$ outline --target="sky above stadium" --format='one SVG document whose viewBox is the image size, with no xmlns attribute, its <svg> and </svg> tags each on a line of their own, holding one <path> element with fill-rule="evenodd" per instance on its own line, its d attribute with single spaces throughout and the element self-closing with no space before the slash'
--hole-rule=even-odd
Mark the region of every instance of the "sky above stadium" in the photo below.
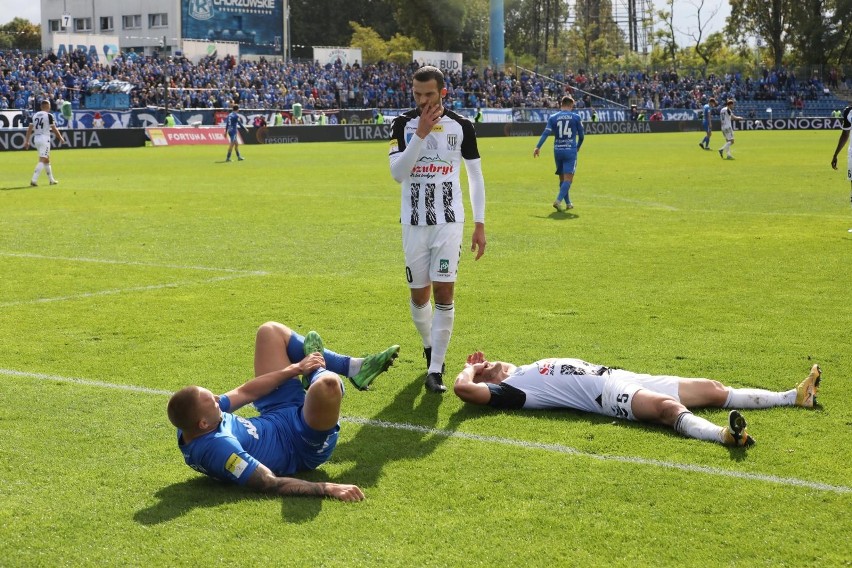
<svg viewBox="0 0 852 568">
<path fill-rule="evenodd" d="M 695 16 L 695 6 L 699 4 L 702 0 L 674 0 L 675 26 L 679 34 L 679 41 L 681 45 L 688 45 L 694 42 L 690 36 L 697 33 L 697 24 Z M 40 0 L 31 0 L 27 2 L 19 0 L 0 0 L 0 25 L 4 24 L 17 17 L 23 18 L 35 23 L 40 23 Z M 706 25 L 707 32 L 721 31 L 725 24 L 725 19 L 730 13 L 730 5 L 728 0 L 705 0 L 705 6 L 702 20 L 706 20 L 711 11 L 710 6 L 719 6 L 719 12 Z M 655 9 L 660 9 L 666 6 L 665 0 L 654 0 Z"/>
</svg>

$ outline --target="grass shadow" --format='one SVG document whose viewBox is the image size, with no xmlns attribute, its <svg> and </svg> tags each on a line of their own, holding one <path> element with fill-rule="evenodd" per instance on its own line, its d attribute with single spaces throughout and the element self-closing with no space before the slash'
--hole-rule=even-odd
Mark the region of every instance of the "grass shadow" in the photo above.
<svg viewBox="0 0 852 568">
<path fill-rule="evenodd" d="M 238 486 L 218 481 L 205 476 L 199 476 L 161 488 L 156 494 L 159 502 L 136 512 L 133 519 L 138 523 L 147 526 L 151 526 L 171 521 L 189 513 L 194 509 L 216 508 L 232 503 L 248 500 L 282 500 L 282 520 L 291 523 L 304 523 L 312 520 L 320 513 L 325 499 L 299 496 L 283 497 L 269 495 Z M 332 481 L 325 472 L 318 470 L 307 472 L 299 472 L 298 478 L 316 482 L 327 482 Z"/>
<path fill-rule="evenodd" d="M 431 430 L 436 429 L 439 407 L 444 397 L 453 396 L 449 392 L 443 395 L 425 391 L 423 384 L 426 374 L 424 373 L 401 390 L 392 402 L 378 413 L 371 420 L 387 422 L 391 427 L 379 427 L 369 424 L 364 424 L 354 438 L 338 446 L 332 459 L 343 463 L 350 462 L 354 464 L 339 477 L 362 487 L 373 487 L 378 483 L 385 465 L 393 461 L 422 459 L 432 453 L 447 437 Z M 451 416 L 449 422 L 442 430 L 453 431 L 470 413 L 461 408 Z"/>
</svg>

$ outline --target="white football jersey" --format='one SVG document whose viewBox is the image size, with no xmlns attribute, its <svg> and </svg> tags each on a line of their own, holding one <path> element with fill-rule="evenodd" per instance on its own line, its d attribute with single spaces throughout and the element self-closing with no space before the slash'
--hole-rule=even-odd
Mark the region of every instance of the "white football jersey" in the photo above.
<svg viewBox="0 0 852 568">
<path fill-rule="evenodd" d="M 461 160 L 472 160 L 480 158 L 478 151 L 474 127 L 468 119 L 445 108 L 443 115 L 424 141 L 420 155 L 406 178 L 402 180 L 401 223 L 412 225 L 432 225 L 464 221 L 464 209 L 460 182 Z M 416 108 L 396 117 L 393 122 L 389 153 L 391 157 L 404 151 L 416 131 L 420 116 Z"/>
<path fill-rule="evenodd" d="M 727 130 L 733 129 L 732 110 L 726 106 L 720 110 L 721 126 L 722 130 L 729 129 Z"/>
<path fill-rule="evenodd" d="M 51 127 L 54 123 L 54 118 L 51 113 L 44 111 L 39 111 L 33 116 L 32 123 L 34 127 L 33 132 L 33 136 L 49 136 L 51 132 Z"/>
<path fill-rule="evenodd" d="M 534 363 L 517 367 L 515 371 L 498 385 L 488 384 L 491 395 L 490 405 L 499 408 L 524 408 L 528 409 L 569 408 L 589 412 L 602 413 L 601 398 L 607 368 L 578 359 L 569 358 L 542 359 Z"/>
</svg>

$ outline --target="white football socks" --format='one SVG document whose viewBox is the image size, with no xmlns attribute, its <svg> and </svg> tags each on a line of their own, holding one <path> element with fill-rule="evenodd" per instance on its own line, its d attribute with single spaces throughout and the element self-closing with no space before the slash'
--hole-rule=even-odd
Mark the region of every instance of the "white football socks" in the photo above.
<svg viewBox="0 0 852 568">
<path fill-rule="evenodd" d="M 723 407 L 725 408 L 748 409 L 762 409 L 780 406 L 794 406 L 796 398 L 796 388 L 785 392 L 775 392 L 762 389 L 736 389 L 728 387 L 728 397 Z"/>
<path fill-rule="evenodd" d="M 44 168 L 44 163 L 40 161 L 36 165 L 33 176 L 31 182 L 36 183 L 41 172 Z"/>
<path fill-rule="evenodd" d="M 452 333 L 455 312 L 454 308 L 454 304 L 435 304 L 435 309 L 433 317 L 431 339 L 432 345 L 431 360 L 429 370 L 430 373 L 434 372 L 439 373 L 443 372 L 443 366 Z"/>
<path fill-rule="evenodd" d="M 723 428 L 693 414 L 687 411 L 681 413 L 677 418 L 675 422 L 674 429 L 679 433 L 687 437 L 693 438 L 701 440 L 722 443 L 722 438 Z"/>
<path fill-rule="evenodd" d="M 418 305 L 411 299 L 410 307 L 412 319 L 417 330 L 420 333 L 424 348 L 431 346 L 432 321 L 433 317 L 431 300 L 423 305 Z"/>
</svg>

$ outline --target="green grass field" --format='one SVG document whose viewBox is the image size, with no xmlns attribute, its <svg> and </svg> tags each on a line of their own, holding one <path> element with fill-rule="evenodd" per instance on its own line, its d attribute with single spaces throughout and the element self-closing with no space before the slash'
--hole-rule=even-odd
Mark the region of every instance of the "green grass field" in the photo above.
<svg viewBox="0 0 852 568">
<path fill-rule="evenodd" d="M 211 147 L 52 152 L 58 187 L 28 188 L 35 152 L 2 153 L 0 178 L 0 566 L 198 566 L 209 562 L 279 566 L 848 566 L 852 563 L 850 359 L 852 244 L 848 181 L 828 166 L 837 132 L 738 133 L 734 162 L 696 148 L 700 134 L 588 136 L 572 191 L 573 214 L 558 214 L 550 207 L 557 189 L 549 141 L 540 160 L 532 159 L 535 138 L 479 140 L 487 188 L 487 253 L 476 263 L 465 247 L 456 294 L 457 317 L 448 359 L 448 383 L 471 350 L 520 364 L 556 354 L 644 372 L 711 377 L 735 386 L 788 390 L 818 361 L 825 372 L 818 411 L 789 408 L 743 411 L 758 445 L 746 453 L 681 437 L 668 429 L 571 412 L 501 412 L 465 406 L 452 395 L 425 395 L 420 340 L 410 320 L 399 229 L 399 190 L 388 173 L 385 142 L 244 147 L 245 162 L 223 164 L 225 148 Z M 401 343 L 398 363 L 365 394 L 350 387 L 344 400 L 341 440 L 331 462 L 305 478 L 360 484 L 368 498 L 362 503 L 268 497 L 210 482 L 185 466 L 164 411 L 169 392 L 197 383 L 220 393 L 251 377 L 254 330 L 267 319 L 281 321 L 302 332 L 315 328 L 334 350 L 359 355 Z M 702 409 L 696 413 L 721 425 L 728 412 Z"/>
</svg>

